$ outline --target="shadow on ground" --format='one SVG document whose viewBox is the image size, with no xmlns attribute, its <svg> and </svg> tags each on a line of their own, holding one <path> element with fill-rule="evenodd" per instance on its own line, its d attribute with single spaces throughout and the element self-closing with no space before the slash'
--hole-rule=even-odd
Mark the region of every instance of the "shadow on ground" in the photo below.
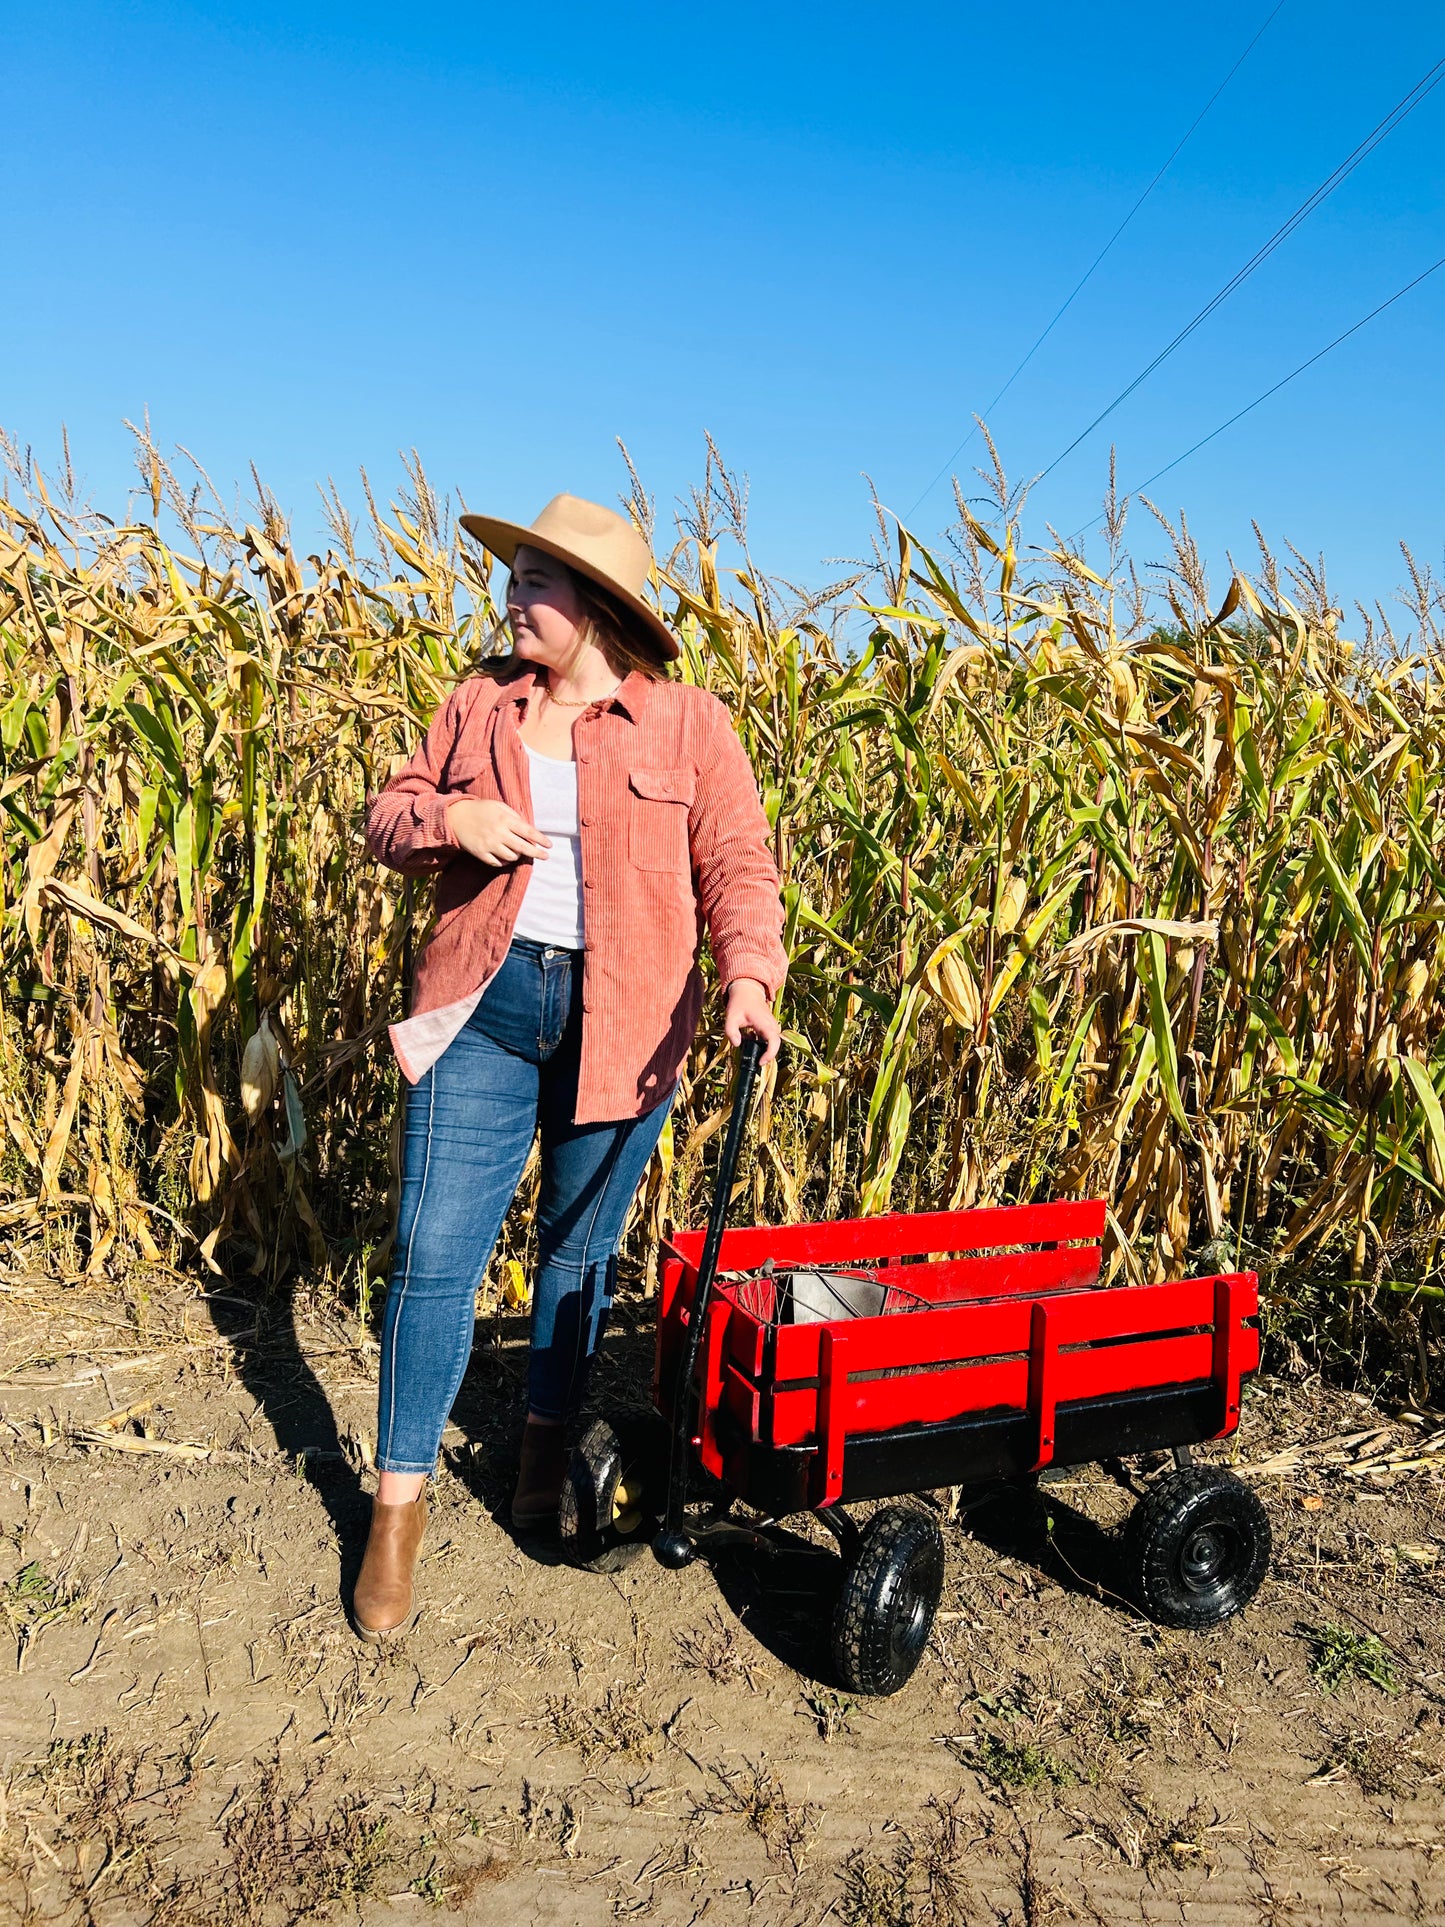
<svg viewBox="0 0 1445 1927">
<path fill-rule="evenodd" d="M 340 1596 L 348 1602 L 360 1567 L 369 1515 L 355 1443 L 342 1435 L 329 1396 L 306 1357 L 298 1329 L 294 1292 L 285 1286 L 268 1297 L 236 1291 L 206 1296 L 206 1307 L 218 1335 L 229 1343 L 237 1377 L 258 1405 L 282 1452 L 304 1465 L 304 1475 L 321 1496 L 337 1540 Z M 441 1458 L 499 1529 L 512 1537 L 508 1514 L 525 1408 L 528 1319 L 525 1313 L 498 1313 L 477 1320 L 470 1358 L 451 1423 L 465 1437 L 445 1443 Z M 620 1305 L 606 1334 L 581 1426 L 592 1412 L 639 1406 L 650 1401 L 652 1361 L 651 1305 Z M 519 1548 L 541 1563 L 555 1563 L 560 1555 L 545 1539 L 518 1537 Z"/>
<path fill-rule="evenodd" d="M 1068 1592 L 1093 1598 L 1133 1615 L 1135 1610 L 1125 1591 L 1118 1538 L 1045 1485 L 1016 1484 L 997 1487 L 964 1504 L 964 1524 L 973 1538 L 999 1555 L 1031 1565 Z"/>
<path fill-rule="evenodd" d="M 208 1296 L 205 1301 L 217 1334 L 231 1343 L 236 1374 L 259 1407 L 283 1452 L 303 1464 L 305 1477 L 322 1499 L 336 1535 L 339 1558 L 338 1579 L 343 1598 L 348 1600 L 360 1566 L 368 1513 L 359 1478 L 339 1431 L 331 1402 L 304 1353 L 298 1334 L 293 1292 L 285 1287 L 268 1297 Z"/>
<path fill-rule="evenodd" d="M 340 1430 L 328 1394 L 306 1357 L 298 1331 L 293 1293 L 284 1289 L 268 1299 L 215 1294 L 205 1300 L 215 1328 L 232 1346 L 236 1373 L 271 1427 L 281 1450 L 304 1465 L 304 1475 L 324 1502 L 339 1553 L 335 1573 L 343 1602 L 349 1602 L 362 1557 L 368 1513 L 355 1446 Z M 528 1323 L 525 1313 L 500 1313 L 477 1320 L 469 1365 L 452 1415 L 453 1437 L 443 1448 L 442 1460 L 499 1530 L 539 1565 L 562 1562 L 555 1539 L 512 1533 L 508 1510 L 525 1407 Z M 728 1549 L 709 1560 L 722 1601 L 759 1644 L 787 1667 L 825 1683 L 831 1676 L 827 1637 L 842 1570 L 836 1550 L 779 1528 L 774 1552 Z M 1129 1612 L 1116 1539 L 1046 1485 L 995 1487 L 964 1501 L 964 1526 L 976 1540 L 996 1553 L 1032 1565 L 1069 1592 L 1096 1598 Z M 652 1305 L 625 1299 L 616 1309 L 602 1346 L 579 1431 L 591 1416 L 650 1405 L 653 1356 Z"/>
<path fill-rule="evenodd" d="M 712 1566 L 718 1589 L 726 1605 L 757 1642 L 782 1664 L 818 1683 L 835 1685 L 829 1651 L 829 1634 L 843 1568 L 835 1547 L 820 1547 L 781 1527 L 773 1533 L 778 1545 L 774 1552 L 732 1551 L 718 1556 Z"/>
</svg>

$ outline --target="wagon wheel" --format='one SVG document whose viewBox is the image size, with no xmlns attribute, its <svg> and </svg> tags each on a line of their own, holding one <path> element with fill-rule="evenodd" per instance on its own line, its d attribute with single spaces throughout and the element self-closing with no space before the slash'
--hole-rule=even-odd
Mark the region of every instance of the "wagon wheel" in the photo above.
<svg viewBox="0 0 1445 1927">
<path fill-rule="evenodd" d="M 943 1577 L 943 1539 L 937 1520 L 915 1507 L 885 1506 L 868 1521 L 852 1554 L 848 1556 L 832 1629 L 832 1657 L 843 1684 L 854 1692 L 884 1696 L 899 1690 L 913 1674 L 923 1654 L 941 1596 Z"/>
<path fill-rule="evenodd" d="M 637 1412 L 592 1420 L 574 1449 L 562 1485 L 559 1504 L 559 1531 L 563 1549 L 577 1564 L 599 1571 L 617 1571 L 643 1549 L 657 1530 L 665 1494 L 666 1438 L 654 1414 Z"/>
<path fill-rule="evenodd" d="M 1191 1465 L 1168 1473 L 1153 1484 L 1131 1514 L 1125 1530 L 1123 1553 L 1127 1577 L 1142 1608 L 1157 1624 L 1197 1631 L 1219 1622 L 1244 1608 L 1258 1591 L 1270 1559 L 1271 1535 L 1266 1512 L 1254 1493 L 1230 1473 L 1205 1465 Z"/>
</svg>

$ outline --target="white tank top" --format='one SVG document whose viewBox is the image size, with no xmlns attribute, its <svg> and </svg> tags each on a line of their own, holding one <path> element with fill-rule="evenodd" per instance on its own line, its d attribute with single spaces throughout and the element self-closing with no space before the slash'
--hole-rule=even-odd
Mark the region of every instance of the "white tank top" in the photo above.
<svg viewBox="0 0 1445 1927">
<path fill-rule="evenodd" d="M 576 762 L 543 756 L 525 744 L 535 827 L 550 839 L 551 851 L 533 861 L 513 934 L 547 945 L 574 950 L 583 948 L 583 895 L 580 859 Z"/>
</svg>

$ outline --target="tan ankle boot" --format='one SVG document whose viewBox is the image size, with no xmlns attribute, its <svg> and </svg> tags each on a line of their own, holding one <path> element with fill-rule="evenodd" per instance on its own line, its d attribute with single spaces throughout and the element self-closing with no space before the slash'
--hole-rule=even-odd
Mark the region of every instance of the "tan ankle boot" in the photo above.
<svg viewBox="0 0 1445 1927">
<path fill-rule="evenodd" d="M 562 1425 L 540 1423 L 528 1417 L 522 1439 L 519 1475 L 511 1506 L 511 1521 L 518 1530 L 532 1531 L 556 1525 L 561 1488 L 570 1456 Z"/>
<path fill-rule="evenodd" d="M 374 1500 L 366 1550 L 353 1597 L 353 1619 L 357 1633 L 365 1640 L 377 1642 L 402 1629 L 412 1617 L 413 1571 L 428 1516 L 424 1491 L 415 1501 L 403 1504 L 383 1504 Z"/>
</svg>

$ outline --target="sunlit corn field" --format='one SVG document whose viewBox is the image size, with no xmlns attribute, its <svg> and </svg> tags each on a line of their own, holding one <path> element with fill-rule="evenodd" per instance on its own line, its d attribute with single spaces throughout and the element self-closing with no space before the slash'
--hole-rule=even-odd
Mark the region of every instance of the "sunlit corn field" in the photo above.
<svg viewBox="0 0 1445 1927">
<path fill-rule="evenodd" d="M 685 644 L 681 672 L 730 704 L 766 796 L 787 903 L 786 1053 L 766 1089 L 737 1212 L 779 1220 L 1100 1194 L 1111 1199 L 1110 1267 L 1133 1280 L 1244 1262 L 1265 1275 L 1281 1357 L 1363 1363 L 1426 1391 L 1437 1361 L 1445 1198 L 1445 855 L 1440 593 L 1406 558 L 1395 622 L 1332 610 L 1321 571 L 1272 559 L 1210 588 L 1190 539 L 1135 504 L 1127 528 L 1111 507 L 1087 568 L 1068 548 L 1024 551 L 1008 487 L 959 510 L 952 542 L 929 552 L 880 515 L 877 550 L 823 597 L 807 599 L 753 566 L 736 483 L 712 460 L 702 488 L 654 528 L 662 602 Z M 15 462 L 0 513 L 0 799 L 3 803 L 0 1225 L 13 1249 L 76 1278 L 170 1263 L 286 1289 L 323 1279 L 368 1311 L 385 1274 L 395 1204 L 400 1084 L 385 1038 L 427 930 L 428 891 L 372 864 L 359 835 L 365 801 L 409 753 L 434 707 L 496 639 L 500 581 L 415 468 L 403 500 L 354 520 L 332 492 L 328 554 L 301 556 L 264 490 L 250 520 L 228 514 L 143 443 L 140 511 L 110 522 Z M 713 1005 L 629 1236 L 643 1279 L 667 1224 L 699 1222 L 728 1086 Z M 486 1289 L 524 1291 L 520 1216 Z"/>
</svg>

